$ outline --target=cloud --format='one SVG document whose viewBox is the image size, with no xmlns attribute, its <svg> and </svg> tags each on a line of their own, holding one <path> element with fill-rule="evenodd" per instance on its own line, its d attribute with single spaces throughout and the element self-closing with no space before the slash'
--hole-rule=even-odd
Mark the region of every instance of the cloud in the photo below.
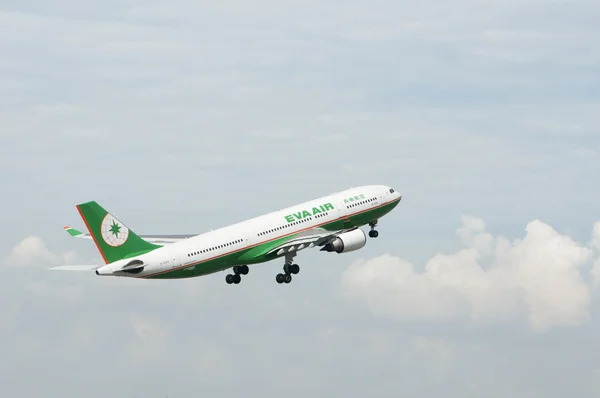
<svg viewBox="0 0 600 398">
<path fill-rule="evenodd" d="M 600 252 L 600 222 L 596 222 L 594 226 L 591 245 Z"/>
<path fill-rule="evenodd" d="M 596 222 L 594 226 L 592 234 L 592 238 L 590 242 L 590 246 L 595 249 L 596 253 L 596 258 L 593 266 L 590 272 L 593 279 L 594 288 L 600 287 L 600 222 Z"/>
<path fill-rule="evenodd" d="M 479 219 L 464 216 L 462 227 L 457 231 L 465 248 L 451 254 L 437 254 L 428 261 L 423 273 L 416 272 L 414 266 L 406 260 L 388 254 L 354 264 L 345 271 L 340 282 L 343 296 L 361 301 L 376 315 L 403 321 L 468 321 L 478 325 L 518 320 L 525 320 L 534 331 L 541 332 L 560 326 L 577 326 L 587 321 L 591 296 L 590 287 L 583 281 L 582 268 L 592 257 L 592 250 L 575 242 L 572 238 L 560 234 L 548 225 L 537 220 L 527 224 L 525 237 L 511 242 L 502 236 L 494 237 L 485 231 L 485 223 Z"/>
<path fill-rule="evenodd" d="M 70 251 L 59 255 L 54 253 L 48 249 L 43 239 L 37 236 L 28 236 L 12 249 L 10 255 L 3 261 L 6 265 L 19 267 L 59 265 L 72 264 L 76 258 L 76 254 Z"/>
</svg>

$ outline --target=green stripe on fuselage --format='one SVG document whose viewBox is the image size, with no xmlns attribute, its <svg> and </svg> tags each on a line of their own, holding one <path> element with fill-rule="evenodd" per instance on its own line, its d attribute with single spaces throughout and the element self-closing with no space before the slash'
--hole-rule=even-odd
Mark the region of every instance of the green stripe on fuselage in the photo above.
<svg viewBox="0 0 600 398">
<path fill-rule="evenodd" d="M 262 263 L 273 259 L 278 256 L 274 253 L 267 256 L 266 253 L 289 240 L 294 238 L 297 234 L 293 234 L 267 241 L 246 249 L 227 254 L 192 265 L 182 267 L 160 274 L 147 277 L 149 279 L 177 279 L 195 277 L 209 274 L 230 268 L 236 265 L 244 265 Z M 399 202 L 398 200 L 370 210 L 366 210 L 346 217 L 349 221 L 342 219 L 332 221 L 318 227 L 330 231 L 358 227 L 365 225 L 372 221 L 379 219 L 396 207 Z"/>
</svg>

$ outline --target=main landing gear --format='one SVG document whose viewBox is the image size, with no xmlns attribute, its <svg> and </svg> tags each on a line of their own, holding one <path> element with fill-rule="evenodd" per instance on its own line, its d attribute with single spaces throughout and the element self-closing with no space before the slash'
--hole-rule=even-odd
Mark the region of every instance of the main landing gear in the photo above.
<svg viewBox="0 0 600 398">
<path fill-rule="evenodd" d="M 369 232 L 369 237 L 373 238 L 377 238 L 378 236 L 378 231 L 374 229 L 377 225 L 377 220 L 370 222 L 369 225 L 371 228 L 371 230 Z"/>
<path fill-rule="evenodd" d="M 284 263 L 283 269 L 284 273 L 277 274 L 276 279 L 277 283 L 281 284 L 284 283 L 290 283 L 292 279 L 292 274 L 298 274 L 301 268 L 297 264 L 293 264 L 292 260 L 295 254 L 286 254 L 285 265 Z"/>
<path fill-rule="evenodd" d="M 242 266 L 234 266 L 233 269 L 234 274 L 228 274 L 226 277 L 226 283 L 229 284 L 238 284 L 241 282 L 241 278 L 240 274 L 244 275 L 248 274 L 249 270 L 249 268 L 246 264 Z"/>
</svg>

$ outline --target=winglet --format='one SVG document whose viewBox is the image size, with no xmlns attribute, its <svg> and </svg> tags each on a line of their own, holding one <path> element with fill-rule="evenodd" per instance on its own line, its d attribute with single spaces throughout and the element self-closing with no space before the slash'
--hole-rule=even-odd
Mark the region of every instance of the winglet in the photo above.
<svg viewBox="0 0 600 398">
<path fill-rule="evenodd" d="M 82 232 L 69 226 L 64 226 L 64 229 L 70 236 L 75 237 L 82 235 L 84 235 Z"/>
</svg>

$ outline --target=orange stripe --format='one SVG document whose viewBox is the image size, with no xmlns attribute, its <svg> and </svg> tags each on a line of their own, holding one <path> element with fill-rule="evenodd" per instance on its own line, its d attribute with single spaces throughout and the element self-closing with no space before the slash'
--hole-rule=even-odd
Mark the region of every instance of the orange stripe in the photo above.
<svg viewBox="0 0 600 398">
<path fill-rule="evenodd" d="M 96 245 L 106 264 L 108 264 L 108 262 L 98 243 L 94 234 L 93 234 L 91 229 L 87 221 L 83 215 L 80 209 L 79 205 L 76 206 L 76 207 L 88 230 Z"/>
<path fill-rule="evenodd" d="M 399 199 L 395 200 L 369 209 L 358 211 L 349 215 L 343 216 L 336 219 L 312 226 L 293 232 L 273 238 L 242 248 L 231 251 L 223 254 L 217 255 L 213 257 L 205 259 L 169 270 L 162 271 L 152 274 L 144 276 L 140 276 L 139 278 L 147 278 L 158 275 L 179 270 L 182 269 L 197 265 L 235 253 L 240 251 L 245 250 L 279 239 L 308 230 L 319 227 L 323 225 L 335 222 L 340 220 L 344 218 L 350 217 L 385 206 L 394 203 L 395 201 L 399 201 Z"/>
</svg>

